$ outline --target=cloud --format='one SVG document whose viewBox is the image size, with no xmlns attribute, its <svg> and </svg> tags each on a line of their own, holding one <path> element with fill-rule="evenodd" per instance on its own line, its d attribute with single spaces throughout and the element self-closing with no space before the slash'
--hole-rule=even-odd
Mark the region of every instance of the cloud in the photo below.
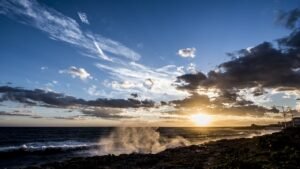
<svg viewBox="0 0 300 169">
<path fill-rule="evenodd" d="M 48 34 L 51 39 L 56 40 L 62 41 L 69 44 L 77 47 L 83 49 L 86 55 L 92 55 L 98 56 L 102 59 L 109 61 L 113 61 L 112 57 L 120 56 L 132 60 L 137 60 L 141 57 L 139 54 L 118 42 L 94 33 L 89 31 L 83 31 L 78 23 L 73 19 L 53 9 L 49 8 L 44 5 L 40 4 L 34 0 L 4 0 L 0 2 L 0 13 L 18 21 L 19 22 L 32 26 Z M 105 52 L 113 54 L 109 57 L 103 53 Z"/>
<path fill-rule="evenodd" d="M 40 68 L 43 72 L 43 70 L 47 70 L 49 68 L 47 66 L 43 66 Z"/>
<path fill-rule="evenodd" d="M 0 111 L 0 116 L 21 116 L 30 117 L 31 115 L 30 114 L 20 113 L 19 111 L 15 111 L 11 112 Z"/>
<path fill-rule="evenodd" d="M 190 63 L 186 69 L 189 73 L 194 73 L 195 75 L 198 71 L 197 72 L 196 64 L 192 63 Z"/>
<path fill-rule="evenodd" d="M 175 100 L 170 102 L 171 104 L 175 104 L 177 109 L 177 114 L 180 112 L 184 112 L 186 115 L 186 112 L 193 111 L 209 112 L 209 114 L 213 114 L 234 115 L 243 116 L 247 115 L 252 116 L 263 116 L 269 113 L 276 113 L 274 114 L 280 113 L 278 109 L 274 107 L 270 108 L 263 106 L 256 105 L 256 103 L 244 99 L 239 97 L 236 93 L 230 93 L 224 94 L 213 100 L 212 100 L 206 95 L 201 95 L 194 93 L 194 94 L 182 100 Z"/>
<path fill-rule="evenodd" d="M 183 89 L 189 89 L 192 85 L 194 90 L 196 85 L 203 87 L 214 87 L 226 90 L 227 89 L 237 88 L 238 89 L 257 87 L 266 88 L 289 89 L 300 89 L 300 74 L 295 70 L 300 67 L 300 58 L 297 53 L 297 50 L 283 51 L 282 50 L 273 48 L 271 44 L 267 42 L 265 42 L 252 48 L 250 52 L 244 51 L 236 58 L 230 61 L 222 63 L 218 67 L 219 71 L 210 71 L 206 77 L 204 74 L 188 74 L 178 77 L 179 80 L 184 80 L 187 84 L 179 87 Z"/>
<path fill-rule="evenodd" d="M 64 70 L 60 70 L 59 73 L 64 74 L 69 74 L 74 78 L 78 77 L 79 78 L 82 80 L 92 79 L 93 77 L 83 68 L 78 68 L 74 66 L 72 66 L 68 69 Z"/>
<path fill-rule="evenodd" d="M 149 78 L 145 80 L 143 84 L 146 88 L 151 89 L 153 87 L 154 83 L 152 79 Z"/>
<path fill-rule="evenodd" d="M 292 30 L 291 34 L 289 36 L 282 38 L 278 40 L 280 46 L 281 44 L 283 47 L 294 48 L 299 48 L 300 46 L 300 30 L 299 32 L 300 24 L 300 9 L 296 8 L 292 10 L 287 12 L 280 12 L 278 17 L 277 20 L 279 23 L 287 28 Z"/>
<path fill-rule="evenodd" d="M 45 87 L 43 88 L 47 91 L 55 91 L 53 89 L 58 83 L 58 81 L 54 80 L 50 82 L 49 82 L 44 85 Z"/>
<path fill-rule="evenodd" d="M 185 74 L 177 77 L 177 87 L 178 89 L 182 89 L 190 91 L 193 91 L 197 89 L 201 83 L 207 79 L 206 75 L 201 72 L 200 72 L 193 74 L 194 73 L 189 74 Z"/>
<path fill-rule="evenodd" d="M 209 106 L 210 102 L 210 100 L 208 96 L 204 95 L 202 95 L 194 94 L 184 99 L 180 100 L 174 100 L 170 102 L 173 103 L 178 107 L 187 107 L 185 108 L 198 107 Z"/>
<path fill-rule="evenodd" d="M 114 79 L 110 82 L 106 82 L 106 86 L 115 89 L 119 92 L 118 97 L 120 97 L 120 93 L 125 93 L 125 96 L 128 96 L 129 93 L 137 93 L 143 98 L 150 98 L 156 101 L 165 100 L 170 100 L 176 98 L 176 99 L 185 97 L 187 94 L 186 92 L 177 90 L 173 84 L 177 76 L 181 75 L 183 72 L 177 69 L 177 67 L 173 65 L 169 65 L 156 69 L 139 64 L 135 62 L 129 62 L 131 63 L 114 66 L 108 66 L 101 63 L 96 63 L 96 67 L 108 73 Z"/>
<path fill-rule="evenodd" d="M 85 118 L 84 117 L 86 116 L 82 116 L 78 115 L 79 116 L 59 116 L 51 117 L 52 119 L 65 120 L 84 120 Z"/>
<path fill-rule="evenodd" d="M 83 109 L 82 112 L 83 114 L 88 116 L 100 118 L 109 119 L 115 119 L 130 118 L 134 118 L 131 116 L 125 115 L 121 109 L 111 108 L 97 107 L 99 108 L 95 108 Z"/>
<path fill-rule="evenodd" d="M 12 112 L 0 111 L 0 116 L 13 116 L 24 117 L 28 117 L 37 119 L 38 118 L 42 118 L 42 116 L 35 115 L 29 112 L 21 112 L 17 110 L 16 110 Z"/>
<path fill-rule="evenodd" d="M 126 108 L 133 107 L 131 108 L 144 107 L 152 107 L 156 104 L 151 100 L 146 100 L 124 99 L 115 99 L 99 98 L 95 100 L 87 100 L 81 99 L 71 96 L 67 96 L 63 94 L 49 91 L 45 91 L 40 89 L 30 90 L 25 89 L 6 86 L 0 86 L 0 94 L 2 94 L 0 98 L 0 103 L 7 100 L 12 101 L 16 101 L 22 103 L 28 104 L 34 106 L 54 107 L 61 108 L 66 108 L 74 106 L 81 107 L 107 107 L 122 108 Z"/>
<path fill-rule="evenodd" d="M 89 21 L 87 16 L 86 13 L 82 12 L 79 12 L 77 13 L 82 23 L 89 24 Z"/>
<path fill-rule="evenodd" d="M 136 93 L 132 93 L 130 94 L 133 98 L 137 98 L 138 96 L 138 94 Z"/>
<path fill-rule="evenodd" d="M 297 8 L 296 8 L 292 10 L 287 12 L 280 12 L 278 18 L 277 17 L 277 22 L 281 23 L 281 24 L 290 29 L 293 29 L 300 26 L 299 23 L 300 14 L 300 10 Z"/>
<path fill-rule="evenodd" d="M 103 50 L 99 47 L 98 42 L 94 41 L 93 42 L 101 58 L 103 58 L 105 60 L 112 61 L 111 57 L 110 59 L 106 54 L 104 54 Z"/>
<path fill-rule="evenodd" d="M 113 81 L 112 84 L 112 88 L 115 89 L 132 89 L 138 87 L 138 84 L 136 83 L 131 82 L 133 81 L 124 81 L 120 83 L 116 81 Z"/>
<path fill-rule="evenodd" d="M 283 48 L 289 48 L 292 49 L 290 48 L 298 49 L 299 51 L 300 45 L 300 33 L 299 29 L 297 29 L 293 31 L 289 36 L 279 39 L 278 38 L 279 45 Z M 296 69 L 298 68 L 293 68 Z M 295 50 L 294 52 L 296 52 Z"/>
<path fill-rule="evenodd" d="M 88 88 L 87 89 L 87 93 L 92 96 L 100 96 L 101 94 L 101 92 L 97 91 L 97 86 L 96 85 L 92 85 Z"/>
<path fill-rule="evenodd" d="M 177 54 L 182 57 L 185 58 L 189 58 L 187 57 L 194 58 L 196 55 L 196 48 L 184 48 L 186 49 L 182 49 L 178 50 Z"/>
</svg>

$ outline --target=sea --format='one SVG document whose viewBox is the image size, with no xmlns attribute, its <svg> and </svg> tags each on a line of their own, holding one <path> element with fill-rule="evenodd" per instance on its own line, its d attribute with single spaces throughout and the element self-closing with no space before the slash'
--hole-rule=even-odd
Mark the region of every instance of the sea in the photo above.
<svg viewBox="0 0 300 169">
<path fill-rule="evenodd" d="M 180 146 L 186 146 L 194 144 L 202 144 L 206 142 L 224 139 L 245 138 L 249 138 L 262 135 L 269 134 L 279 131 L 272 129 L 259 129 L 244 127 L 220 127 L 216 128 L 198 127 L 174 127 L 152 128 L 143 128 L 121 127 L 119 128 L 109 127 L 24 127 L 0 127 L 0 168 L 7 169 L 23 168 L 27 166 L 38 165 L 45 163 L 61 161 L 76 157 L 85 157 L 98 155 L 132 153 L 158 153 L 168 148 L 172 148 Z"/>
</svg>

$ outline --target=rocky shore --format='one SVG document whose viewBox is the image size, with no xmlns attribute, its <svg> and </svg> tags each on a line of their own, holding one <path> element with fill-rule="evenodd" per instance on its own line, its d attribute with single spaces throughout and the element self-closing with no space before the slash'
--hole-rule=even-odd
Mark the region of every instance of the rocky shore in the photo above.
<svg viewBox="0 0 300 169">
<path fill-rule="evenodd" d="M 216 169 L 240 169 L 293 169 L 300 168 L 300 128 L 289 128 L 277 133 L 252 138 L 248 138 L 229 140 L 223 140 L 212 142 L 202 145 L 196 145 L 171 149 L 166 150 L 157 154 L 132 154 L 115 156 L 115 155 L 75 158 L 62 162 L 51 163 L 38 166 L 27 167 L 26 169 L 108 169 L 199 169 L 203 168 Z"/>
</svg>

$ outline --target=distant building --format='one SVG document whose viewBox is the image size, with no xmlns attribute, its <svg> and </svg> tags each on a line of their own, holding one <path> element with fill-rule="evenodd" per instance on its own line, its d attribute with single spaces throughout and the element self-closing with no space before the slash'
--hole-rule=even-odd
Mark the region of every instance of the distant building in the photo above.
<svg viewBox="0 0 300 169">
<path fill-rule="evenodd" d="M 267 129 L 281 129 L 289 127 L 300 127 L 300 117 L 295 117 L 293 118 L 289 121 L 283 122 L 279 122 L 276 124 L 263 125 L 251 124 L 251 126 L 249 127 L 258 129 L 262 128 Z"/>
<path fill-rule="evenodd" d="M 294 117 L 292 120 L 292 124 L 295 126 L 300 126 L 300 117 Z"/>
</svg>

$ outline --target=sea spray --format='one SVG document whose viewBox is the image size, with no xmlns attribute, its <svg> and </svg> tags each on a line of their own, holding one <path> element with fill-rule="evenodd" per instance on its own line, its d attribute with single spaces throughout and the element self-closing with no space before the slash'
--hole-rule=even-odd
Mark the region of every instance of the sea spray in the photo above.
<svg viewBox="0 0 300 169">
<path fill-rule="evenodd" d="M 159 128 L 147 127 L 120 127 L 113 130 L 111 134 L 107 137 L 101 138 L 100 141 L 101 148 L 100 149 L 101 154 L 113 154 L 117 155 L 121 154 L 140 153 L 157 153 L 166 149 L 171 148 L 190 145 L 191 143 L 183 137 L 178 136 L 174 138 L 170 138 L 161 136 L 157 129 Z"/>
</svg>

